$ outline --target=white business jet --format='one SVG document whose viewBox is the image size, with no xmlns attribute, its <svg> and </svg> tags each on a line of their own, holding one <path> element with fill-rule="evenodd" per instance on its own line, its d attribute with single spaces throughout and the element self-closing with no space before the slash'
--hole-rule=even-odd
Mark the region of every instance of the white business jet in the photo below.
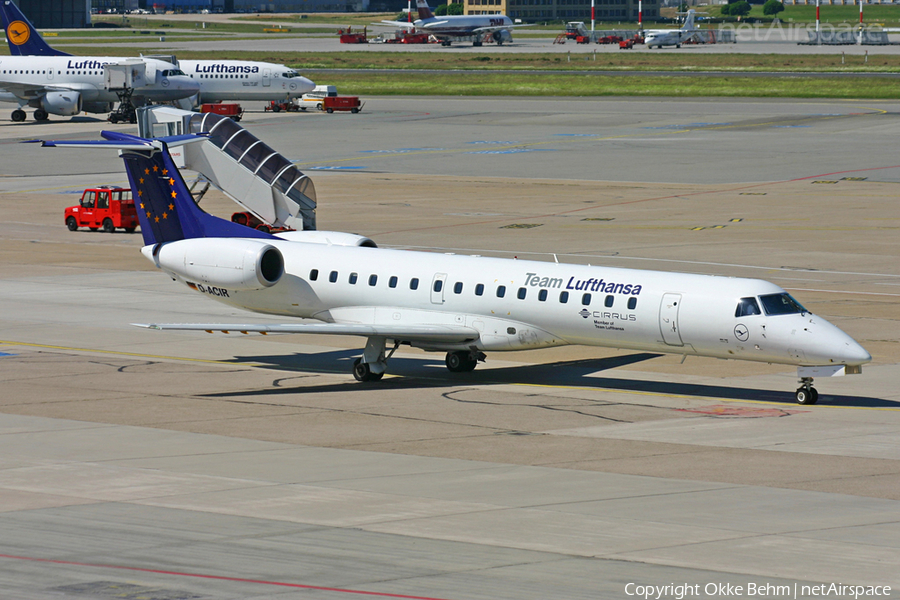
<svg viewBox="0 0 900 600">
<path fill-rule="evenodd" d="M 499 45 L 513 41 L 511 29 L 528 25 L 515 25 L 508 16 L 501 14 L 467 15 L 458 15 L 435 17 L 427 3 L 427 0 L 416 0 L 419 19 L 411 23 L 400 21 L 382 21 L 381 23 L 429 34 L 439 40 L 443 46 L 450 46 L 453 40 L 468 39 L 473 39 L 473 46 L 481 46 L 484 38 L 487 34 Z"/>
<path fill-rule="evenodd" d="M 195 80 L 196 92 L 178 98 L 190 97 L 190 101 L 182 104 L 186 109 L 204 102 L 255 100 L 291 100 L 313 90 L 315 85 L 312 81 L 300 75 L 297 71 L 286 66 L 268 62 L 236 60 L 182 60 L 169 68 L 184 71 L 180 74 Z M 0 5 L 0 17 L 7 32 L 7 39 L 10 52 L 13 56 L 27 56 L 66 57 L 71 56 L 47 44 L 17 7 L 8 0 L 1 0 Z M 160 60 L 159 57 L 141 57 L 143 61 Z M 127 59 L 88 59 L 122 61 Z"/>
<path fill-rule="evenodd" d="M 381 380 L 393 351 L 403 344 L 446 354 L 446 365 L 451 372 L 472 371 L 488 351 L 522 350 L 574 344 L 795 365 L 802 383 L 795 396 L 800 404 L 814 404 L 818 398 L 812 376 L 859 373 L 872 356 L 842 330 L 805 309 L 781 287 L 762 280 L 382 249 L 365 237 L 340 232 L 296 231 L 271 235 L 206 214 L 196 205 L 167 148 L 204 139 L 192 135 L 152 140 L 104 130 L 102 142 L 44 141 L 43 145 L 80 148 L 103 147 L 120 150 L 136 202 L 145 246 L 140 250 L 148 260 L 190 291 L 241 309 L 290 318 L 316 319 L 319 323 L 293 322 L 267 325 L 234 323 L 152 324 L 144 327 L 165 330 L 358 335 L 368 340 L 352 371 L 359 381 Z"/>
<path fill-rule="evenodd" d="M 694 19 L 697 12 L 693 9 L 689 9 L 686 13 L 685 21 L 681 28 L 673 30 L 669 29 L 663 30 L 650 30 L 646 31 L 644 36 L 645 44 L 648 49 L 654 46 L 661 49 L 664 46 L 674 46 L 679 49 L 683 43 L 697 33 L 699 30 L 695 25 Z"/>
</svg>

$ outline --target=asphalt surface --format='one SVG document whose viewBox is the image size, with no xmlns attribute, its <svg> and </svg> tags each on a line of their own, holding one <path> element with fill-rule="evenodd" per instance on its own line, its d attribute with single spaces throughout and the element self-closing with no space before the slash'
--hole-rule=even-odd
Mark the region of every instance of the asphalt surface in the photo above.
<svg viewBox="0 0 900 600">
<path fill-rule="evenodd" d="M 764 278 L 777 283 L 861 342 L 875 359 L 857 376 L 817 380 L 821 402 L 808 408 L 794 405 L 795 372 L 782 366 L 583 348 L 498 354 L 464 379 L 447 372 L 439 355 L 399 350 L 379 385 L 360 385 L 348 373 L 364 341 L 310 336 L 233 336 L 142 331 L 129 322 L 269 321 L 264 315 L 247 315 L 178 288 L 140 255 L 140 235 L 65 230 L 61 213 L 87 185 L 124 183 L 118 157 L 99 151 L 45 149 L 17 143 L 27 139 L 96 139 L 99 129 L 134 130 L 85 118 L 0 124 L 0 332 L 0 598 L 70 598 L 631 598 L 636 585 L 688 584 L 704 597 L 750 597 L 758 585 L 775 585 L 769 596 L 820 597 L 812 585 L 845 584 L 900 588 L 900 454 L 898 209 L 897 102 L 623 99 L 369 98 L 361 114 L 269 114 L 250 104 L 243 125 L 311 173 L 319 195 L 319 228 L 363 233 L 381 245 Z M 214 193 L 201 206 L 227 217 L 236 205 Z"/>
</svg>

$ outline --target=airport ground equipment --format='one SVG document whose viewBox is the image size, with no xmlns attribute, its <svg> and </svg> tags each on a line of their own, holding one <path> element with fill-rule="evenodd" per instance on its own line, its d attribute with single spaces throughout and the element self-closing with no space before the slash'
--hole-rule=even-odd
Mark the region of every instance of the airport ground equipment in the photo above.
<svg viewBox="0 0 900 600">
<path fill-rule="evenodd" d="M 274 100 L 269 102 L 264 108 L 265 111 L 270 111 L 276 113 L 283 111 L 288 112 L 295 112 L 302 109 L 295 103 L 288 101 L 276 101 Z"/>
<path fill-rule="evenodd" d="M 249 211 L 237 212 L 232 214 L 231 221 L 251 228 L 260 231 L 268 233 L 280 233 L 296 230 L 285 227 L 275 227 L 263 222 Z"/>
<path fill-rule="evenodd" d="M 240 104 L 219 102 L 220 103 L 206 103 L 201 105 L 200 110 L 201 113 L 212 113 L 230 118 L 235 121 L 241 121 L 243 110 Z"/>
<path fill-rule="evenodd" d="M 136 123 L 135 106 L 132 99 L 135 89 L 147 85 L 146 61 L 138 59 L 122 61 L 118 63 L 104 65 L 104 89 L 115 93 L 119 100 L 119 104 L 115 111 L 111 112 L 107 119 L 112 123 L 125 122 Z"/>
<path fill-rule="evenodd" d="M 93 231 L 100 229 L 105 232 L 111 233 L 119 227 L 129 233 L 133 233 L 138 225 L 138 220 L 135 207 L 130 189 L 101 186 L 84 190 L 78 205 L 65 209 L 64 221 L 69 231 L 75 231 L 80 227 L 86 227 Z"/>
<path fill-rule="evenodd" d="M 292 101 L 302 110 L 309 108 L 313 108 L 320 110 L 324 110 L 324 98 L 338 95 L 336 87 L 332 85 L 317 85 L 312 91 L 305 94 L 298 99 Z"/>
<path fill-rule="evenodd" d="M 179 166 L 198 172 L 215 187 L 225 193 L 244 209 L 272 228 L 288 228 L 298 230 L 316 230 L 316 192 L 312 181 L 288 160 L 231 119 L 214 113 L 195 113 L 174 108 L 161 106 L 143 108 L 138 111 L 139 130 L 144 137 L 159 137 L 203 132 L 209 136 L 205 142 L 189 144 L 178 148 L 173 157 Z"/>
<path fill-rule="evenodd" d="M 363 105 L 357 96 L 329 96 L 323 99 L 323 110 L 329 114 L 338 111 L 350 112 L 356 114 L 362 110 Z"/>
<path fill-rule="evenodd" d="M 338 34 L 340 37 L 340 43 L 345 44 L 363 44 L 368 43 L 366 27 L 363 27 L 363 31 L 352 31 L 352 26 L 349 26 L 345 29 L 338 29 Z"/>
</svg>

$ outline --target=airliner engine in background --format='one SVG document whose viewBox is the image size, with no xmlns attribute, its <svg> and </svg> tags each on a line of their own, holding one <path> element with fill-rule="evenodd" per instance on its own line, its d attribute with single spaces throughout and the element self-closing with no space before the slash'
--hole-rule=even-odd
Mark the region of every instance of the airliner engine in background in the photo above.
<svg viewBox="0 0 900 600">
<path fill-rule="evenodd" d="M 205 102 L 214 102 L 222 100 L 287 100 L 299 97 L 313 90 L 316 84 L 302 76 L 295 70 L 280 64 L 256 61 L 222 60 L 183 60 L 170 67 L 179 70 L 195 81 L 195 93 L 165 99 L 170 100 L 190 97 L 190 102 L 179 102 L 183 109 Z M 8 0 L 1 0 L 0 5 L 0 17 L 7 32 L 7 39 L 10 52 L 13 56 L 29 56 L 66 57 L 71 56 L 48 45 L 17 7 Z M 141 57 L 142 61 L 160 60 L 158 57 Z M 115 59 L 91 59 L 121 61 L 128 59 L 119 58 Z"/>
<path fill-rule="evenodd" d="M 453 40 L 462 40 L 474 38 L 473 46 L 481 46 L 484 36 L 489 35 L 499 45 L 513 41 L 511 31 L 514 27 L 529 26 L 514 24 L 510 18 L 503 14 L 481 15 L 459 15 L 435 17 L 427 3 L 427 0 L 417 0 L 417 6 L 419 19 L 411 23 L 400 21 L 384 21 L 380 23 L 413 30 L 418 33 L 426 33 L 441 41 L 442 46 L 450 46 Z"/>
<path fill-rule="evenodd" d="M 354 362 L 353 375 L 360 381 L 380 380 L 394 351 L 403 344 L 446 354 L 446 365 L 451 372 L 471 371 L 488 351 L 522 350 L 574 344 L 795 365 L 802 384 L 795 397 L 802 404 L 814 404 L 818 400 L 812 377 L 859 373 L 872 356 L 848 335 L 824 319 L 809 312 L 779 286 L 761 280 L 382 249 L 367 238 L 353 234 L 316 231 L 296 231 L 271 235 L 206 214 L 196 205 L 167 148 L 205 139 L 191 135 L 151 140 L 114 132 L 102 132 L 103 142 L 44 142 L 45 146 L 85 148 L 102 146 L 120 151 L 139 210 L 145 258 L 191 291 L 235 307 L 271 315 L 318 320 L 267 325 L 234 323 L 152 324 L 144 327 L 167 330 L 356 335 L 368 338 L 362 356 Z"/>
</svg>

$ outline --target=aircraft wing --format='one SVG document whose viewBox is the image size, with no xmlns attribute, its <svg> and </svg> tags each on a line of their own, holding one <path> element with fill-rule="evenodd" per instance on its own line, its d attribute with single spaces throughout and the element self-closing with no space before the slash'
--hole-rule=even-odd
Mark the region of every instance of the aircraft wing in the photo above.
<svg viewBox="0 0 900 600">
<path fill-rule="evenodd" d="M 0 88 L 14 95 L 19 98 L 26 99 L 37 98 L 43 96 L 50 91 L 78 91 L 71 88 L 62 86 L 56 86 L 36 85 L 29 83 L 24 83 L 7 81 L 5 82 L 0 82 Z"/>
<path fill-rule="evenodd" d="M 206 324 L 202 323 L 190 324 L 135 324 L 133 326 L 159 330 L 184 330 L 189 331 L 257 333 L 298 333 L 328 335 L 352 335 L 368 337 L 381 337 L 395 340 L 410 341 L 437 341 L 451 343 L 460 343 L 473 341 L 479 338 L 479 332 L 472 328 L 459 325 L 401 325 L 389 324 L 381 325 L 325 323 L 277 324 L 264 325 L 258 324 Z"/>
</svg>

